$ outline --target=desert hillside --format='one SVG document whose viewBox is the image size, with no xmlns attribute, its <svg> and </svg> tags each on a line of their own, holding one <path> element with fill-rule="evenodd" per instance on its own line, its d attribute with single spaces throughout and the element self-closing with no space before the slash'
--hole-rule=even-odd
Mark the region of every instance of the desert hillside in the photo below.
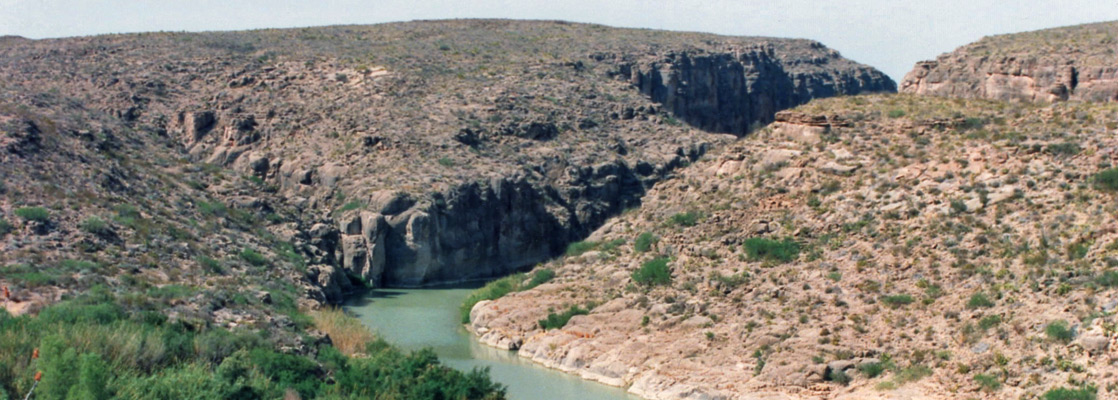
<svg viewBox="0 0 1118 400">
<path fill-rule="evenodd" d="M 555 275 L 550 282 L 471 307 L 470 326 L 489 345 L 518 349 L 520 356 L 654 399 L 699 398 L 1035 398 L 1046 393 L 1115 396 L 1118 349 L 1114 315 L 1118 302 L 1118 168 L 1117 104 L 1113 103 L 1024 103 L 902 95 L 825 98 L 777 115 L 777 122 L 732 144 L 717 149 L 651 190 L 640 208 L 610 220 L 586 241 L 571 245 L 565 257 L 540 266 L 522 279 Z"/>
</svg>

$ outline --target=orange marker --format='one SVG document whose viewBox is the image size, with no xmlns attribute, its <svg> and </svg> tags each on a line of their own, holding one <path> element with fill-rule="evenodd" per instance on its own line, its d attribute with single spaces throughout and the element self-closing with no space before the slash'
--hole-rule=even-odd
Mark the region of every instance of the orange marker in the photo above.
<svg viewBox="0 0 1118 400">
<path fill-rule="evenodd" d="M 37 371 L 34 377 L 34 379 L 36 382 L 40 381 L 42 377 L 42 373 L 41 371 Z"/>
<path fill-rule="evenodd" d="M 5 299 L 11 300 L 11 295 L 8 287 L 6 286 L 3 287 L 3 292 Z"/>
<path fill-rule="evenodd" d="M 39 358 L 39 349 L 37 348 L 36 347 L 33 351 L 32 358 L 33 360 Z"/>
</svg>

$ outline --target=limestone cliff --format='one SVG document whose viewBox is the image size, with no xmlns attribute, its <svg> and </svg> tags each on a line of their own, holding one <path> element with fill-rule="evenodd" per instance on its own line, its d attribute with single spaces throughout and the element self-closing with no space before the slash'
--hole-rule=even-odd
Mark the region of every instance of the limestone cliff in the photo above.
<svg viewBox="0 0 1118 400">
<path fill-rule="evenodd" d="M 1108 22 L 989 37 L 940 56 L 935 60 L 919 62 L 905 77 L 901 84 L 900 92 L 954 97 L 1025 101 L 1118 101 L 1118 36 L 1118 22 Z"/>
</svg>

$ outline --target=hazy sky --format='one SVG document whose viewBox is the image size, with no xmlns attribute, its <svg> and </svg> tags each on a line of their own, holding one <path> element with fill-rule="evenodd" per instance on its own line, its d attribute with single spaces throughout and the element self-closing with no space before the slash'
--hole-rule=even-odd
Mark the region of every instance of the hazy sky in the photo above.
<svg viewBox="0 0 1118 400">
<path fill-rule="evenodd" d="M 839 0 L 819 1 L 797 0 L 738 1 L 716 0 L 629 0 L 603 1 L 573 0 L 437 0 L 329 0 L 307 1 L 279 0 L 112 0 L 0 0 L 0 35 L 17 35 L 36 38 L 146 31 L 232 30 L 275 27 L 295 27 L 338 24 L 365 24 L 420 19 L 487 18 L 556 19 L 629 27 L 711 32 L 722 34 L 814 38 L 855 60 L 875 66 L 898 80 L 918 61 L 928 59 L 986 35 L 1118 19 L 1118 0 L 918 0 Z"/>
</svg>

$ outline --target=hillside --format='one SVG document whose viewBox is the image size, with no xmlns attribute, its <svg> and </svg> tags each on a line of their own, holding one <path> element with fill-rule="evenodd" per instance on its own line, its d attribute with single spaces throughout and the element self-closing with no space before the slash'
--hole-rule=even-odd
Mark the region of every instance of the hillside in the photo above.
<svg viewBox="0 0 1118 400">
<path fill-rule="evenodd" d="M 920 62 L 905 76 L 900 85 L 900 92 L 953 97 L 1022 101 L 1055 101 L 1072 100 L 1095 101 L 1118 101 L 1118 22 L 1098 23 L 987 37 L 940 56 L 936 60 Z"/>
<path fill-rule="evenodd" d="M 813 41 L 660 32 L 563 23 L 476 20 L 210 33 L 153 33 L 42 40 L 0 37 L 0 285 L 12 290 L 5 308 L 0 327 L 17 345 L 0 348 L 0 384 L 12 395 L 26 391 L 31 369 L 23 354 L 40 345 L 38 333 L 109 324 L 174 339 L 173 331 L 190 332 L 175 345 L 195 349 L 118 372 L 139 379 L 171 367 L 185 379 L 249 357 L 233 358 L 233 349 L 252 350 L 252 363 L 277 366 L 252 370 L 250 382 L 214 381 L 216 397 L 229 396 L 243 383 L 265 398 L 296 385 L 304 397 L 375 390 L 374 383 L 341 379 L 350 369 L 387 367 L 402 357 L 381 342 L 357 343 L 346 354 L 358 357 L 342 363 L 330 345 L 341 340 L 328 324 L 306 314 L 362 287 L 419 285 L 499 276 L 553 257 L 615 215 L 640 205 L 648 188 L 710 151 L 773 120 L 776 112 L 819 97 L 896 90 L 889 78 Z M 428 378 L 477 398 L 499 393 L 482 374 L 431 374 Z M 83 318 L 38 319 L 33 315 L 102 306 L 112 309 L 98 325 Z M 119 366 L 122 353 L 102 354 L 75 330 L 56 341 Z M 390 380 L 400 397 L 428 383 Z M 297 382 L 280 381 L 282 370 L 305 367 Z M 438 362 L 421 353 L 409 368 Z M 228 330 L 233 342 L 211 342 Z M 133 379 L 136 388 L 160 388 Z"/>
<path fill-rule="evenodd" d="M 883 398 L 1027 398 L 1078 391 L 1109 399 L 1115 395 L 1114 361 L 1118 355 L 1115 313 L 1118 301 L 1118 209 L 1116 205 L 1118 141 L 1115 103 L 1023 103 L 901 95 L 825 98 L 777 115 L 777 122 L 734 143 L 715 150 L 652 189 L 641 207 L 609 221 L 586 241 L 571 245 L 566 257 L 545 264 L 523 278 L 555 275 L 550 282 L 471 307 L 470 326 L 487 345 L 514 349 L 531 360 L 654 399 Z"/>
</svg>

